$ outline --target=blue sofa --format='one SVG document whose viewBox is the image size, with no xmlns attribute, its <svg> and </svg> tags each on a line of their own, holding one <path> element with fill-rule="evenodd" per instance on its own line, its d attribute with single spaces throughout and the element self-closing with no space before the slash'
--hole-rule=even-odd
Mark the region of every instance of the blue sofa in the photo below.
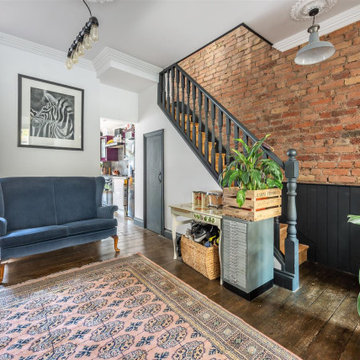
<svg viewBox="0 0 360 360">
<path fill-rule="evenodd" d="M 104 178 L 100 177 L 15 177 L 11 178 L 0 178 L 0 283 L 3 279 L 4 266 L 2 262 L 10 258 L 16 258 L 55 250 L 67 247 L 97 241 L 109 237 L 113 237 L 115 251 L 120 251 L 117 247 L 117 221 L 113 217 L 116 206 L 101 206 L 104 183 Z"/>
</svg>

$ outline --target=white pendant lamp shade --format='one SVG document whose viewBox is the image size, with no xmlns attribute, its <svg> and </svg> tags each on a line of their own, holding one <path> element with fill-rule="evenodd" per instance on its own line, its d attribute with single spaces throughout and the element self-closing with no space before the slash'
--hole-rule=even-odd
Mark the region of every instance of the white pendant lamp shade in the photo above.
<svg viewBox="0 0 360 360">
<path fill-rule="evenodd" d="M 318 63 L 323 61 L 331 57 L 335 53 L 335 49 L 333 45 L 329 42 L 325 41 L 320 41 L 318 32 L 319 26 L 315 25 L 309 28 L 310 35 L 309 40 L 309 44 L 300 49 L 297 54 L 295 59 L 295 63 L 299 65 L 310 65 Z"/>
<path fill-rule="evenodd" d="M 319 32 L 320 26 L 315 23 L 315 17 L 319 12 L 319 8 L 314 8 L 309 11 L 309 16 L 313 17 L 313 24 L 307 29 L 310 34 L 309 39 L 309 43 L 298 51 L 295 59 L 295 63 L 299 65 L 310 65 L 318 63 L 323 61 L 331 57 L 335 53 L 335 49 L 333 45 L 329 42 L 325 41 L 320 41 L 319 36 Z"/>
</svg>

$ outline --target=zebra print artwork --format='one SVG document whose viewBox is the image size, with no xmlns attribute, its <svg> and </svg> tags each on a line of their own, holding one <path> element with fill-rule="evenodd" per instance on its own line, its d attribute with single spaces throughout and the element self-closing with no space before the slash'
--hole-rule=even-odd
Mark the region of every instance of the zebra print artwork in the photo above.
<svg viewBox="0 0 360 360">
<path fill-rule="evenodd" d="M 74 96 L 59 93 L 52 91 L 31 87 L 30 90 L 30 136 L 36 137 L 74 140 L 74 112 L 75 100 Z"/>
</svg>

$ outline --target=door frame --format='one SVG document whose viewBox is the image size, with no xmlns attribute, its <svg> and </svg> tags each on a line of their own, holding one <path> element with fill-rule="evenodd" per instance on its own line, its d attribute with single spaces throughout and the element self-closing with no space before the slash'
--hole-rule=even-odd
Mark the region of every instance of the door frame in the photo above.
<svg viewBox="0 0 360 360">
<path fill-rule="evenodd" d="M 147 228 L 147 216 L 146 212 L 147 200 L 147 168 L 146 164 L 147 156 L 147 140 L 152 137 L 160 135 L 161 143 L 161 166 L 162 170 L 161 193 L 161 232 L 160 234 L 164 236 L 165 231 L 164 210 L 164 129 L 162 129 L 143 134 L 143 153 L 144 157 L 143 162 L 143 188 L 144 192 L 143 203 L 143 210 L 144 228 Z"/>
</svg>

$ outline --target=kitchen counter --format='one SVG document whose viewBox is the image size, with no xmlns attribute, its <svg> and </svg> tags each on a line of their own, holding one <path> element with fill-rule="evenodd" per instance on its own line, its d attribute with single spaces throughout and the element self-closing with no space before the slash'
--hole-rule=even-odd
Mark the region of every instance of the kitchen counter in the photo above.
<svg viewBox="0 0 360 360">
<path fill-rule="evenodd" d="M 126 179 L 129 177 L 125 175 L 102 175 L 104 174 L 100 175 L 104 177 L 115 178 Z"/>
</svg>

